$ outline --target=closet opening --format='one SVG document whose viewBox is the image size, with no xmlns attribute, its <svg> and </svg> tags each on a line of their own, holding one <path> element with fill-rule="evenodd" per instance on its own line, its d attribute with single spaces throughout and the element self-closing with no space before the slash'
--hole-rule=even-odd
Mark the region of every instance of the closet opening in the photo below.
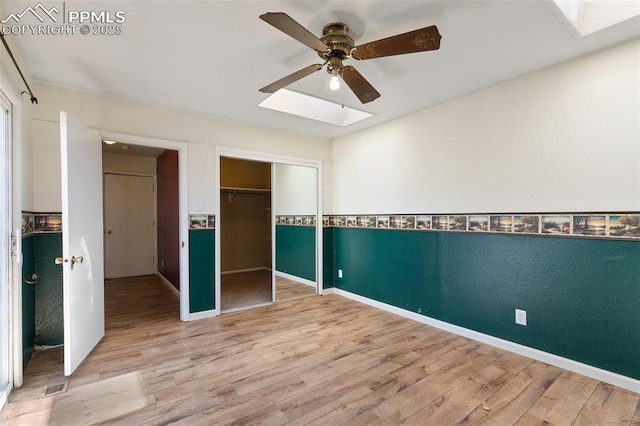
<svg viewBox="0 0 640 426">
<path fill-rule="evenodd" d="M 221 312 L 227 312 L 272 303 L 273 297 L 271 238 L 271 164 L 267 162 L 252 161 L 223 157 L 220 160 L 220 211 L 221 247 Z"/>
<path fill-rule="evenodd" d="M 221 314 L 320 294 L 317 276 L 318 230 L 318 167 L 280 163 L 269 158 L 252 157 L 248 158 L 219 155 L 219 204 L 218 235 L 219 307 Z"/>
</svg>

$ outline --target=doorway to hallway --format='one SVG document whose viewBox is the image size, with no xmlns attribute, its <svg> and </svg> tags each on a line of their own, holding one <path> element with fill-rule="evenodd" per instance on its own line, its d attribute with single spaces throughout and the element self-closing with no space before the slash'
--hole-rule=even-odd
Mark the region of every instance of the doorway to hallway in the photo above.
<svg viewBox="0 0 640 426">
<path fill-rule="evenodd" d="M 154 176 L 119 174 L 108 172 L 104 174 L 104 200 L 105 212 L 104 216 L 105 236 L 105 279 L 152 275 L 155 271 L 155 222 L 155 189 Z"/>
</svg>

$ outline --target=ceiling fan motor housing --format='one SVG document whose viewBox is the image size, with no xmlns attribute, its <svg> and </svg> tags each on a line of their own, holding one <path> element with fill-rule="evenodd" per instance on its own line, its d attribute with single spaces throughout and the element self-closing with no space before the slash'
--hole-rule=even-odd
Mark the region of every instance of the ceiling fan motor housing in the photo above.
<svg viewBox="0 0 640 426">
<path fill-rule="evenodd" d="M 340 72 L 342 71 L 342 60 L 349 57 L 354 47 L 354 40 L 348 35 L 348 26 L 341 22 L 333 22 L 324 26 L 321 41 L 327 45 L 331 49 L 327 52 L 318 52 L 320 57 L 328 61 L 327 72 L 333 74 L 336 69 Z"/>
</svg>

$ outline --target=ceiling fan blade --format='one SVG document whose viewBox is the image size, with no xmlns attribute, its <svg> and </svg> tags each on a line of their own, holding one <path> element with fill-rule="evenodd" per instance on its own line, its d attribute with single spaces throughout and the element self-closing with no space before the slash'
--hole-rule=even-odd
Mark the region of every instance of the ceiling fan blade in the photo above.
<svg viewBox="0 0 640 426">
<path fill-rule="evenodd" d="M 260 15 L 260 19 L 268 23 L 288 35 L 314 50 L 321 52 L 327 52 L 330 48 L 314 35 L 287 14 L 282 12 L 278 12 L 274 13 L 271 12 Z"/>
<path fill-rule="evenodd" d="M 432 26 L 405 33 L 361 45 L 355 47 L 351 54 L 353 58 L 360 60 L 411 53 L 435 50 L 439 49 L 441 37 L 436 26 Z"/>
<path fill-rule="evenodd" d="M 359 99 L 364 104 L 372 101 L 380 97 L 380 93 L 352 66 L 345 66 L 342 71 L 342 77 L 345 82 Z"/>
<path fill-rule="evenodd" d="M 321 64 L 314 64 L 301 69 L 258 90 L 264 93 L 273 93 L 280 89 L 289 85 L 317 71 L 321 69 L 323 65 Z"/>
</svg>

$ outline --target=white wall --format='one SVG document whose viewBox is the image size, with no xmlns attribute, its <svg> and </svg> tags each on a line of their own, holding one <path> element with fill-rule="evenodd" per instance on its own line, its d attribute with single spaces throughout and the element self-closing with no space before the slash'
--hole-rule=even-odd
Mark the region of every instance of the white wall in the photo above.
<svg viewBox="0 0 640 426">
<path fill-rule="evenodd" d="M 102 153 L 103 170 L 108 171 L 113 171 L 129 173 L 141 173 L 149 175 L 155 175 L 157 171 L 157 162 L 156 158 L 152 157 L 139 156 L 118 154 L 106 152 Z"/>
<path fill-rule="evenodd" d="M 334 214 L 374 213 L 571 212 L 640 210 L 640 40 L 631 41 L 524 77 L 334 141 L 333 149 L 334 191 Z"/>
<path fill-rule="evenodd" d="M 274 215 L 316 215 L 317 211 L 317 169 L 308 167 L 282 164 L 275 164 L 275 194 Z"/>
<path fill-rule="evenodd" d="M 33 152 L 32 145 L 31 121 L 32 117 L 32 105 L 27 94 L 21 95 L 21 92 L 27 90 L 4 46 L 0 45 L 0 87 L 12 101 L 16 102 L 16 111 L 20 116 L 20 123 L 13 131 L 15 142 L 13 167 L 18 168 L 19 172 L 15 177 L 14 188 L 17 192 L 15 197 L 18 202 L 17 210 L 33 211 L 33 187 L 32 183 L 33 177 L 32 156 Z M 24 75 L 32 89 L 34 88 L 33 79 L 23 57 L 22 52 L 12 36 L 6 36 L 5 38 Z M 0 4 L 0 17 L 4 15 Z"/>
<path fill-rule="evenodd" d="M 215 211 L 213 187 L 215 173 L 214 146 L 218 145 L 254 151 L 324 161 L 326 168 L 331 169 L 331 142 L 326 139 L 307 137 L 252 125 L 109 97 L 42 83 L 37 83 L 36 89 L 40 103 L 34 110 L 33 125 L 34 134 L 35 196 L 35 211 L 61 211 L 61 194 L 59 161 L 53 160 L 59 158 L 59 112 L 63 110 L 73 114 L 90 127 L 100 131 L 107 131 L 189 143 L 189 213 L 211 213 Z M 327 209 L 331 207 L 331 184 L 324 193 Z"/>
</svg>

